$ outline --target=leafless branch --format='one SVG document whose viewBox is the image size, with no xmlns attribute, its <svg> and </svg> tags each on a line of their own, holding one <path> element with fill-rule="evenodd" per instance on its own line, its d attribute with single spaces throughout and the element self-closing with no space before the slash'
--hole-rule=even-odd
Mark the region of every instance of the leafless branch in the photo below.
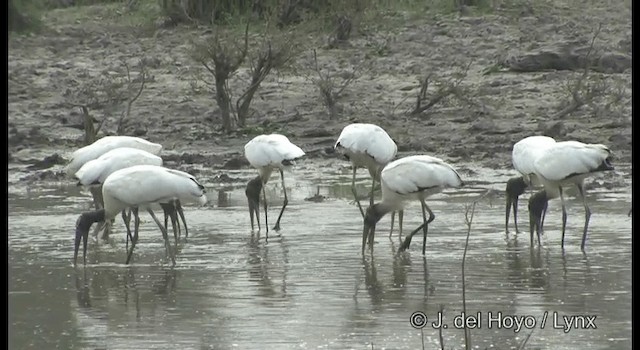
<svg viewBox="0 0 640 350">
<path fill-rule="evenodd" d="M 601 31 L 602 25 L 601 22 L 594 32 L 587 52 L 584 58 L 584 69 L 582 73 L 569 88 L 569 92 L 571 96 L 571 100 L 568 105 L 551 117 L 554 119 L 561 119 L 570 114 L 576 111 L 584 105 L 588 103 L 593 99 L 595 95 L 601 92 L 597 87 L 589 86 L 588 81 L 591 64 L 590 59 L 591 53 L 592 53 L 595 41 Z"/>
</svg>

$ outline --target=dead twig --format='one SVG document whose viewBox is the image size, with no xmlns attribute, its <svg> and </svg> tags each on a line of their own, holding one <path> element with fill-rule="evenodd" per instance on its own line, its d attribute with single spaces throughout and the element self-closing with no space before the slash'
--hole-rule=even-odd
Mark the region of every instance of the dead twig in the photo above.
<svg viewBox="0 0 640 350">
<path fill-rule="evenodd" d="M 414 108 L 407 113 L 408 115 L 413 116 L 420 115 L 434 106 L 445 98 L 451 95 L 459 95 L 459 86 L 466 77 L 469 67 L 470 69 L 471 62 L 469 62 L 462 70 L 457 77 L 438 84 L 439 86 L 434 94 L 430 95 L 428 93 L 428 89 L 432 79 L 433 73 L 429 73 L 426 77 L 419 80 L 420 90 L 416 97 L 416 103 Z"/>
<path fill-rule="evenodd" d="M 461 271 L 462 283 L 462 292 L 463 314 L 466 315 L 467 314 L 466 305 L 466 295 L 465 272 L 465 265 L 468 248 L 468 244 L 476 205 L 479 201 L 493 193 L 493 190 L 488 190 L 474 200 L 471 205 L 465 205 L 465 223 L 467 226 L 467 232 L 461 266 L 462 272 Z M 470 330 L 466 327 L 464 327 L 465 350 L 471 349 L 471 341 Z"/>
<path fill-rule="evenodd" d="M 131 98 L 127 101 L 127 105 L 125 110 L 121 114 L 117 124 L 117 134 L 121 136 L 124 132 L 124 120 L 128 120 L 130 115 L 132 105 L 139 97 L 144 89 L 147 75 L 145 68 L 144 62 L 140 59 L 140 72 L 139 74 L 141 82 L 136 94 Z M 129 65 L 125 62 L 123 62 L 126 69 L 128 85 L 128 88 L 132 88 L 133 82 L 131 79 Z"/>
<path fill-rule="evenodd" d="M 337 116 L 337 104 L 346 88 L 354 81 L 358 78 L 357 73 L 361 66 L 355 66 L 351 72 L 342 81 L 340 85 L 337 85 L 329 73 L 323 74 L 318 64 L 317 53 L 314 48 L 313 53 L 314 70 L 317 76 L 318 77 L 308 77 L 309 80 L 316 85 L 321 96 L 324 105 L 327 109 L 329 114 L 329 119 L 335 119 Z"/>
<path fill-rule="evenodd" d="M 583 73 L 577 78 L 573 84 L 568 87 L 571 100 L 568 105 L 551 117 L 553 119 L 561 119 L 570 114 L 576 111 L 584 105 L 588 103 L 597 95 L 602 92 L 602 87 L 588 84 L 588 80 L 591 65 L 590 60 L 591 53 L 592 53 L 595 41 L 601 30 L 602 26 L 601 22 L 594 32 L 587 52 L 584 58 L 584 66 Z"/>
</svg>

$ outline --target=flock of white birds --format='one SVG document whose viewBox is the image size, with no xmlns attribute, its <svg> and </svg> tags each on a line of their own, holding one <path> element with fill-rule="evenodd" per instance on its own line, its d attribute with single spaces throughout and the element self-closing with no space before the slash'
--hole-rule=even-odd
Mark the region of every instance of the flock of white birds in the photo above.
<svg viewBox="0 0 640 350">
<path fill-rule="evenodd" d="M 89 230 L 94 223 L 101 223 L 96 232 L 105 227 L 106 235 L 113 220 L 121 212 L 127 231 L 127 264 L 138 239 L 139 209 L 147 210 L 163 234 L 167 253 L 175 265 L 175 255 L 172 251 L 167 232 L 168 219 L 171 219 L 176 244 L 181 231 L 178 213 L 187 236 L 188 232 L 181 202 L 194 202 L 204 205 L 207 200 L 205 188 L 191 174 L 164 167 L 161 156 L 162 145 L 132 136 L 106 136 L 87 146 L 75 151 L 66 169 L 68 175 L 78 180 L 78 185 L 87 187 L 92 193 L 96 210 L 81 214 L 76 224 L 74 259 L 75 265 L 80 245 L 83 241 L 83 260 L 85 264 Z M 412 236 L 422 229 L 424 254 L 429 223 L 436 217 L 425 201 L 431 195 L 442 192 L 446 188 L 460 188 L 464 183 L 460 174 L 449 164 L 438 158 L 427 155 L 413 155 L 394 160 L 397 154 L 397 145 L 384 129 L 374 124 L 354 123 L 344 127 L 333 148 L 351 162 L 353 170 L 352 191 L 363 219 L 362 255 L 368 243 L 372 252 L 376 224 L 387 213 L 392 212 L 391 231 L 395 212 L 399 212 L 400 236 L 402 232 L 403 208 L 408 201 L 417 200 L 421 203 L 423 224 L 406 237 L 399 250 L 408 249 Z M 507 205 L 505 227 L 508 232 L 510 212 L 513 207 L 514 223 L 517 232 L 517 199 L 528 188 L 540 188 L 529 200 L 530 234 L 532 245 L 535 230 L 539 243 L 548 200 L 559 197 L 562 204 L 562 241 L 563 245 L 567 217 L 562 187 L 574 184 L 582 198 L 586 214 L 581 247 L 584 251 L 590 214 L 584 191 L 584 179 L 592 173 L 614 169 L 610 162 L 611 152 L 605 145 L 567 141 L 559 142 L 547 136 L 530 136 L 513 145 L 512 159 L 514 167 L 522 176 L 508 180 L 506 190 Z M 245 145 L 244 154 L 249 163 L 258 170 L 258 175 L 248 182 L 246 190 L 252 230 L 254 230 L 254 217 L 260 232 L 260 196 L 263 196 L 264 222 L 268 238 L 267 203 L 264 188 L 274 170 L 279 170 L 284 194 L 284 203 L 273 229 L 278 231 L 283 213 L 288 203 L 283 169 L 294 164 L 295 160 L 304 156 L 305 152 L 283 135 L 271 134 L 256 136 Z M 368 209 L 364 210 L 359 200 L 355 184 L 356 171 L 360 167 L 367 168 L 372 180 Z M 164 212 L 164 224 L 153 214 L 152 205 L 160 205 Z M 377 182 L 381 185 L 382 197 L 380 202 L 374 204 L 374 189 Z M 133 234 L 129 226 L 132 213 L 135 219 Z"/>
</svg>

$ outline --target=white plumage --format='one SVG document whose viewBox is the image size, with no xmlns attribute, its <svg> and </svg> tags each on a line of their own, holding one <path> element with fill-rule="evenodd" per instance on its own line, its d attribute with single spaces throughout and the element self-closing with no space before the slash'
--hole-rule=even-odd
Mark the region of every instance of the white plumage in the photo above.
<svg viewBox="0 0 640 350">
<path fill-rule="evenodd" d="M 384 166 L 395 158 L 397 151 L 397 146 L 385 130 L 374 124 L 356 123 L 345 126 L 334 146 L 336 150 L 343 152 L 356 167 L 362 166 L 368 168 L 373 176 L 380 166 Z"/>
<path fill-rule="evenodd" d="M 79 184 L 85 186 L 95 186 L 100 187 L 107 177 L 115 171 L 136 165 L 149 165 L 162 166 L 163 162 L 162 158 L 143 150 L 129 147 L 121 147 L 110 150 L 99 157 L 87 162 L 76 172 L 75 177 L 79 180 Z M 164 211 L 165 226 L 167 225 L 168 217 L 171 217 L 174 230 L 174 237 L 177 239 L 180 226 L 175 215 L 176 211 L 182 220 L 188 238 L 188 229 L 180 201 L 170 203 L 160 203 Z M 110 223 L 106 223 L 105 236 L 110 232 Z M 123 218 L 127 227 L 129 218 L 123 211 Z M 128 239 L 137 240 L 137 236 L 131 237 L 128 229 Z"/>
<path fill-rule="evenodd" d="M 187 173 L 152 165 L 138 165 L 118 170 L 109 175 L 103 183 L 102 192 L 105 208 L 91 212 L 83 213 L 78 220 L 76 228 L 76 237 L 74 259 L 74 264 L 76 259 L 80 242 L 84 238 L 84 254 L 86 258 L 87 235 L 91 225 L 95 222 L 113 219 L 118 213 L 128 208 L 141 209 L 146 209 L 161 229 L 168 251 L 169 249 L 166 231 L 151 209 L 151 205 L 157 203 L 166 203 L 177 199 L 183 201 L 197 202 L 203 206 L 207 201 L 204 188 L 194 177 Z M 170 256 L 175 264 L 173 255 Z"/>
<path fill-rule="evenodd" d="M 126 136 L 106 136 L 89 145 L 81 148 L 73 152 L 72 157 L 66 168 L 66 171 L 69 176 L 74 176 L 77 171 L 87 162 L 97 158 L 109 151 L 116 148 L 125 147 L 135 148 L 144 150 L 155 155 L 159 154 L 163 148 L 161 144 L 154 143 L 138 137 Z"/>
<path fill-rule="evenodd" d="M 575 141 L 558 142 L 549 148 L 534 161 L 534 172 L 544 186 L 544 190 L 531 197 L 529 202 L 530 218 L 530 228 L 531 240 L 533 240 L 533 230 L 535 225 L 538 233 L 538 240 L 540 240 L 540 218 L 542 208 L 546 206 L 547 201 L 557 197 L 561 197 L 563 215 L 562 232 L 562 247 L 564 244 L 564 236 L 567 217 L 563 194 L 563 186 L 574 184 L 577 188 L 582 199 L 585 210 L 585 222 L 581 247 L 584 251 L 586 240 L 588 225 L 591 213 L 586 201 L 584 190 L 584 179 L 595 172 L 612 170 L 615 168 L 610 163 L 611 151 L 607 146 L 600 144 L 587 144 Z"/>
<path fill-rule="evenodd" d="M 280 172 L 284 194 L 284 202 L 274 229 L 277 231 L 280 229 L 280 220 L 287 204 L 288 200 L 284 179 L 283 169 L 288 166 L 293 165 L 295 160 L 305 155 L 305 152 L 299 147 L 290 142 L 286 136 L 278 134 L 258 135 L 248 142 L 244 147 L 245 157 L 253 167 L 258 170 L 259 176 L 248 183 L 246 193 L 249 202 L 249 206 L 252 228 L 253 230 L 253 216 L 255 212 L 260 227 L 258 212 L 260 191 L 264 197 L 264 203 L 266 231 L 268 236 L 267 202 L 264 187 L 275 168 Z"/>
<path fill-rule="evenodd" d="M 509 219 L 511 208 L 513 206 L 514 222 L 516 233 L 519 232 L 517 220 L 518 198 L 525 192 L 526 188 L 533 186 L 542 186 L 534 172 L 534 163 L 536 159 L 546 151 L 549 147 L 553 146 L 556 142 L 553 138 L 546 136 L 531 136 L 523 139 L 514 144 L 512 152 L 512 162 L 514 167 L 521 175 L 521 177 L 512 178 L 507 182 L 506 191 L 506 203 L 505 230 L 508 234 Z"/>
<path fill-rule="evenodd" d="M 390 163 L 383 169 L 381 179 L 383 200 L 389 201 L 426 198 L 433 194 L 441 192 L 444 188 L 451 187 L 459 187 L 463 184 L 460 176 L 452 166 L 438 158 L 426 155 L 417 155 L 405 157 Z"/>
<path fill-rule="evenodd" d="M 115 171 L 105 181 L 102 189 L 107 217 L 114 217 L 123 209 L 133 206 L 143 208 L 154 203 L 164 203 L 178 199 L 182 201 L 195 202 L 204 205 L 207 201 L 204 188 L 192 175 L 184 172 L 153 165 L 138 165 Z"/>
<path fill-rule="evenodd" d="M 536 180 L 533 163 L 550 147 L 556 143 L 555 139 L 547 136 L 531 136 L 525 138 L 514 144 L 512 154 L 512 162 L 515 169 L 521 174 L 527 183 L 527 185 L 542 185 Z"/>
<path fill-rule="evenodd" d="M 542 155 L 538 157 L 534 163 L 534 172 L 546 186 L 550 190 L 557 188 L 557 184 L 568 184 L 581 182 L 585 178 L 597 169 L 606 159 L 610 157 L 611 153 L 608 147 L 602 144 L 587 144 L 576 141 L 559 142 L 545 151 Z"/>
<path fill-rule="evenodd" d="M 355 185 L 355 176 L 358 167 L 366 167 L 372 179 L 372 186 L 370 194 L 370 205 L 373 205 L 373 196 L 375 184 L 379 179 L 381 169 L 394 159 L 397 153 L 397 145 L 383 128 L 374 124 L 360 123 L 353 123 L 344 127 L 334 146 L 335 150 L 343 154 L 352 164 L 352 191 L 359 209 L 364 218 L 364 211 L 359 200 Z M 403 224 L 400 220 L 400 228 Z M 393 215 L 392 217 L 392 227 L 393 225 Z"/>
<path fill-rule="evenodd" d="M 127 147 L 123 147 L 113 149 L 96 158 L 85 163 L 75 174 L 75 176 L 83 186 L 97 185 L 101 185 L 110 174 L 117 170 L 137 165 L 151 165 L 162 166 L 163 162 L 162 158 L 146 151 L 139 149 Z"/>
<path fill-rule="evenodd" d="M 267 135 L 261 135 L 257 136 L 247 143 L 244 148 L 246 158 L 252 166 L 258 169 L 262 178 L 264 183 L 266 183 L 274 169 L 284 169 L 285 166 L 293 164 L 294 160 L 305 155 L 305 152 L 297 146 L 290 142 L 286 136 L 278 134 L 271 134 Z"/>
<path fill-rule="evenodd" d="M 426 155 L 417 155 L 402 158 L 388 164 L 381 172 L 382 201 L 368 208 L 364 221 L 363 240 L 362 244 L 363 253 L 367 238 L 372 249 L 376 223 L 388 212 L 394 210 L 402 210 L 407 200 L 419 200 L 422 206 L 423 220 L 423 225 L 409 235 L 401 246 L 400 251 L 409 247 L 412 236 L 422 228 L 424 233 L 423 254 L 425 250 L 427 225 L 436 217 L 425 202 L 426 198 L 443 190 L 450 187 L 455 188 L 463 186 L 463 182 L 460 176 L 452 166 L 438 158 Z M 427 211 L 430 215 L 428 220 L 426 216 Z"/>
</svg>

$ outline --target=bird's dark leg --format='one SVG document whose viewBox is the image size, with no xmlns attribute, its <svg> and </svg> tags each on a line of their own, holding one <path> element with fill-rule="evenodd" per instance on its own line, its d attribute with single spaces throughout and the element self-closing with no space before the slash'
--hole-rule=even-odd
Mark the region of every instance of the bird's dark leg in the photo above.
<svg viewBox="0 0 640 350">
<path fill-rule="evenodd" d="M 391 239 L 392 236 L 394 223 L 395 219 L 396 211 L 393 211 L 391 214 L 391 222 L 390 227 L 389 238 Z"/>
<path fill-rule="evenodd" d="M 178 238 L 178 234 L 176 226 L 177 216 L 176 216 L 174 204 L 171 202 L 167 203 L 159 203 L 162 208 L 165 214 L 165 226 L 163 227 L 167 228 L 166 224 L 167 222 L 167 215 L 171 220 L 174 237 L 174 246 L 177 247 Z"/>
<path fill-rule="evenodd" d="M 435 216 L 424 200 L 425 199 L 421 199 L 422 210 L 423 214 L 423 223 L 424 221 L 423 228 L 423 233 L 424 235 L 422 252 L 424 256 L 425 254 L 426 248 L 426 244 L 428 228 L 428 223 L 430 223 L 435 217 Z M 429 219 L 426 218 L 426 215 L 425 210 L 430 213 L 429 214 Z"/>
<path fill-rule="evenodd" d="M 352 192 L 362 216 L 364 219 L 365 214 L 363 209 L 360 203 L 356 189 L 355 182 L 356 172 L 357 168 L 354 166 L 353 165 L 352 182 Z"/>
<path fill-rule="evenodd" d="M 169 254 L 172 261 L 172 263 L 175 267 L 175 257 L 171 249 L 170 245 L 168 241 L 168 237 L 166 228 L 162 226 L 162 224 L 158 219 L 150 208 L 147 208 L 148 213 L 150 214 L 162 232 L 165 242 L 165 246 Z"/>
<path fill-rule="evenodd" d="M 139 236 L 138 234 L 139 230 L 140 223 L 139 214 L 139 210 L 137 207 L 133 207 L 132 210 L 132 212 L 134 216 L 134 230 L 133 241 L 137 243 Z"/>
<path fill-rule="evenodd" d="M 282 184 L 284 195 L 284 200 L 283 205 L 275 225 L 273 229 L 276 231 L 280 231 L 280 221 L 284 211 L 288 203 L 288 199 L 285 184 L 283 171 L 284 170 L 280 169 L 280 172 Z"/>
<path fill-rule="evenodd" d="M 93 186 L 89 188 L 90 193 L 92 194 L 94 205 L 96 210 L 102 209 L 104 206 L 103 204 L 102 187 L 93 187 Z"/>
<path fill-rule="evenodd" d="M 130 209 L 129 212 L 128 216 L 127 214 L 127 210 L 123 210 L 121 213 L 123 221 L 125 225 L 127 231 L 126 244 L 126 249 L 128 252 L 128 248 L 129 240 L 133 240 L 130 228 Z"/>
<path fill-rule="evenodd" d="M 252 203 L 251 205 L 251 200 L 248 200 L 249 204 L 249 208 L 250 220 L 251 224 L 252 232 L 254 231 L 254 209 Z M 258 218 L 259 220 L 259 217 Z"/>
<path fill-rule="evenodd" d="M 94 204 L 96 210 L 102 209 L 104 206 L 103 201 L 102 190 L 102 186 L 97 187 L 92 185 L 89 190 L 92 195 Z M 109 228 L 106 221 L 101 225 L 97 225 L 92 234 L 94 237 L 98 237 L 101 231 L 103 232 L 102 237 L 103 240 L 108 240 L 109 232 Z"/>
<path fill-rule="evenodd" d="M 267 201 L 265 188 L 265 184 L 266 183 L 262 182 L 262 188 L 263 200 L 263 205 L 265 213 L 265 219 L 266 235 L 265 240 L 269 239 L 268 238 L 268 230 L 269 232 L 268 223 L 267 205 Z"/>
<path fill-rule="evenodd" d="M 370 195 L 370 206 L 373 206 L 374 202 L 374 192 L 375 188 L 376 180 L 375 176 L 372 176 L 372 185 Z"/>
<path fill-rule="evenodd" d="M 517 195 L 512 201 L 513 208 L 514 222 L 514 223 L 516 234 L 520 233 L 519 232 L 517 221 L 518 200 L 519 198 Z"/>
<path fill-rule="evenodd" d="M 188 239 L 188 229 L 186 221 L 183 210 L 181 204 L 182 203 L 178 200 L 175 200 L 175 208 L 181 219 L 184 226 L 185 232 L 185 241 L 187 237 Z"/>
<path fill-rule="evenodd" d="M 423 227 L 427 225 L 432 222 L 435 218 L 435 216 L 428 206 L 425 204 L 426 210 L 429 212 L 430 216 L 426 221 L 426 223 L 424 223 L 417 228 L 408 235 L 407 235 L 405 239 L 397 251 L 401 252 L 409 248 L 411 241 L 412 237 L 418 232 L 423 229 Z"/>
<path fill-rule="evenodd" d="M 402 239 L 403 225 L 403 218 L 404 210 L 399 210 L 398 213 L 399 234 L 399 238 L 400 240 Z"/>
<path fill-rule="evenodd" d="M 563 194 L 562 188 L 560 185 L 559 190 L 559 191 L 562 207 L 562 229 L 561 244 L 561 248 L 564 249 L 564 244 L 565 230 L 566 226 L 567 216 L 564 199 Z"/>
<path fill-rule="evenodd" d="M 540 235 L 544 234 L 543 226 L 548 206 L 548 202 L 549 201 L 545 202 L 541 217 L 541 218 L 539 226 L 538 231 Z"/>
<path fill-rule="evenodd" d="M 591 212 L 586 200 L 584 192 L 584 190 L 581 184 L 578 184 L 577 187 L 582 198 L 585 210 L 585 222 L 581 246 L 581 250 L 584 251 L 586 243 L 587 234 L 589 219 L 590 221 Z"/>
<path fill-rule="evenodd" d="M 125 264 L 129 264 L 131 260 L 133 252 L 133 251 L 138 240 L 138 233 L 140 221 L 139 222 L 138 208 L 136 207 L 132 207 L 129 216 L 130 216 L 132 212 L 134 216 L 134 233 L 132 238 L 131 239 L 132 245 L 131 243 L 131 248 L 128 252 L 127 257 Z"/>
</svg>

